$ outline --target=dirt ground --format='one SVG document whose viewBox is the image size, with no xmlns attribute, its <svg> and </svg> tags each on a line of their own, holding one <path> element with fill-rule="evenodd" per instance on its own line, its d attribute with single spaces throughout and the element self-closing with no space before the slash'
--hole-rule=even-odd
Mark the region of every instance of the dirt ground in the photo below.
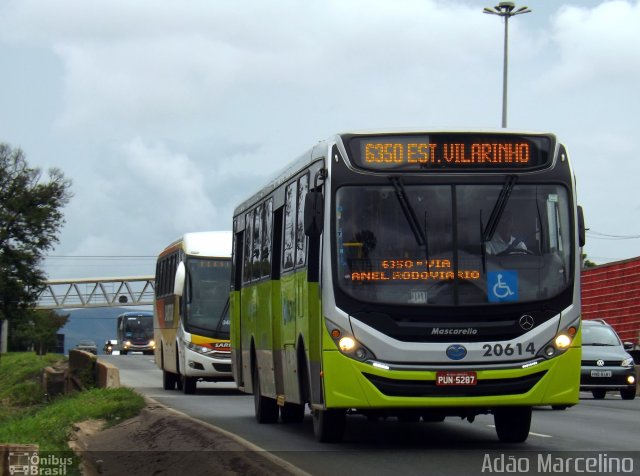
<svg viewBox="0 0 640 476">
<path fill-rule="evenodd" d="M 285 462 L 223 430 L 199 421 L 167 408 L 152 400 L 147 400 L 147 405 L 138 416 L 107 429 L 102 429 L 105 422 L 91 421 L 76 424 L 70 447 L 83 458 L 83 474 L 92 476 L 103 475 L 211 475 L 261 475 L 285 476 L 306 474 Z"/>
</svg>

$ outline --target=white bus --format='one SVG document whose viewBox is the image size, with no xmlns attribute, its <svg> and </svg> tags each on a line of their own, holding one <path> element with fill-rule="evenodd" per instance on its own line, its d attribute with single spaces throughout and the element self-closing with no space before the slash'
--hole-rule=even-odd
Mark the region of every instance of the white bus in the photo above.
<svg viewBox="0 0 640 476">
<path fill-rule="evenodd" d="M 167 390 L 177 388 L 187 394 L 195 393 L 197 381 L 232 381 L 229 338 L 229 288 L 231 268 L 231 256 L 232 234 L 226 231 L 187 233 L 166 247 L 159 255 L 156 268 L 156 287 L 154 336 L 156 342 L 155 361 L 163 372 L 163 387 Z"/>
</svg>

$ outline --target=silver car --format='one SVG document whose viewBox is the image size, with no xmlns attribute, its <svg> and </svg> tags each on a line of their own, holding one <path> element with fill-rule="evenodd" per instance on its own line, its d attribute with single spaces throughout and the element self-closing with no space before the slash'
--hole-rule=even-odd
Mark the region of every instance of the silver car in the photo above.
<svg viewBox="0 0 640 476">
<path fill-rule="evenodd" d="M 97 346 L 95 342 L 96 341 L 88 340 L 82 340 L 76 345 L 76 349 L 85 351 L 95 354 L 93 355 L 97 355 Z"/>
<path fill-rule="evenodd" d="M 582 390 L 591 391 L 595 399 L 601 399 L 605 398 L 607 391 L 619 391 L 622 399 L 631 400 L 635 398 L 636 392 L 635 368 L 633 359 L 625 349 L 614 329 L 602 320 L 591 320 L 582 322 L 582 354 L 580 388 Z"/>
</svg>

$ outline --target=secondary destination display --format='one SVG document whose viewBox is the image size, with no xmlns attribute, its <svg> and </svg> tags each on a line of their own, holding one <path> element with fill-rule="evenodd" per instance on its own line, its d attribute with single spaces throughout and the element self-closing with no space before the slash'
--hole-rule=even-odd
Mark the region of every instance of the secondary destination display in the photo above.
<svg viewBox="0 0 640 476">
<path fill-rule="evenodd" d="M 443 170 L 447 171 L 464 170 L 520 170 L 540 167 L 549 163 L 551 140 L 550 136 L 503 134 L 454 134 L 409 135 L 390 135 L 386 136 L 352 137 L 349 141 L 351 156 L 356 166 L 372 170 L 389 171 L 393 170 L 406 171 Z"/>
</svg>

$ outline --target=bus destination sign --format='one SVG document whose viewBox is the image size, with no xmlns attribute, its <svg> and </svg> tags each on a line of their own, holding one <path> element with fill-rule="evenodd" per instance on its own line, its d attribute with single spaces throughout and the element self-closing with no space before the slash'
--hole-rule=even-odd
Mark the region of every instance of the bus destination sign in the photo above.
<svg viewBox="0 0 640 476">
<path fill-rule="evenodd" d="M 454 171 L 483 171 L 536 169 L 548 164 L 550 156 L 551 137 L 542 135 L 535 135 L 459 133 L 455 134 L 448 134 L 365 136 L 354 136 L 350 141 L 351 155 L 356 166 L 369 170 L 386 171 L 424 171 L 431 170 Z"/>
</svg>

